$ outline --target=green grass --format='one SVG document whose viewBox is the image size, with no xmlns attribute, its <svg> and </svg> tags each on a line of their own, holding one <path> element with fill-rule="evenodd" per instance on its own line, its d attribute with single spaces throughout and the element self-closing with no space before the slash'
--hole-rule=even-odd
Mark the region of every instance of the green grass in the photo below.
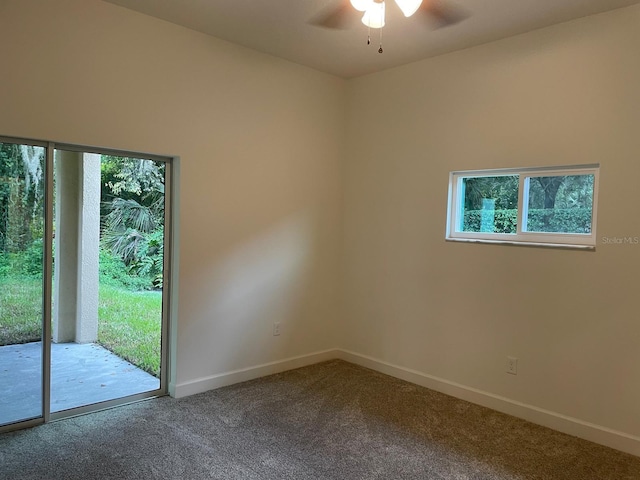
<svg viewBox="0 0 640 480">
<path fill-rule="evenodd" d="M 101 283 L 99 293 L 99 310 L 98 343 L 114 353 L 146 371 L 158 377 L 160 373 L 161 330 L 162 294 L 158 292 L 135 292 Z M 42 286 L 41 280 L 21 277 L 6 277 L 0 279 L 0 345 L 17 344 L 40 340 L 42 328 L 41 322 Z"/>
<path fill-rule="evenodd" d="M 161 330 L 162 293 L 158 292 L 134 292 L 107 285 L 100 285 L 99 308 L 98 343 L 122 358 L 123 358 L 158 378 L 160 374 Z"/>
<path fill-rule="evenodd" d="M 42 281 L 37 279 L 21 277 L 5 277 L 0 279 L 0 345 L 17 344 L 40 340 L 42 336 Z"/>
</svg>

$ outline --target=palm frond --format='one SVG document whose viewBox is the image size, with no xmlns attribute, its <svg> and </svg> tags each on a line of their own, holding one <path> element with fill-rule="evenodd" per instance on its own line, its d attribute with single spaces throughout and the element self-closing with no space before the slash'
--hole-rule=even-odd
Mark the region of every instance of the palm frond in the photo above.
<svg viewBox="0 0 640 480">
<path fill-rule="evenodd" d="M 124 228 L 132 228 L 144 233 L 149 233 L 156 229 L 157 226 L 155 217 L 150 207 L 145 206 L 132 199 L 115 198 L 111 203 L 109 215 L 106 215 L 104 229 L 114 231 Z"/>
</svg>

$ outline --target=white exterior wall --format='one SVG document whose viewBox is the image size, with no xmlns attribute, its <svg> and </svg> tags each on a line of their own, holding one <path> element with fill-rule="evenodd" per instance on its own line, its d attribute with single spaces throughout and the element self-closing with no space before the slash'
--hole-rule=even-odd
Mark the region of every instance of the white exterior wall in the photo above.
<svg viewBox="0 0 640 480">
<path fill-rule="evenodd" d="M 91 343 L 96 341 L 98 336 L 99 264 L 100 203 L 101 178 L 100 167 L 100 155 L 63 151 L 57 151 L 55 161 L 56 181 L 54 262 L 53 339 L 56 343 L 74 342 L 79 343 Z"/>
<path fill-rule="evenodd" d="M 84 153 L 82 159 L 81 194 L 78 230 L 79 239 L 78 264 L 78 306 L 76 314 L 76 343 L 94 343 L 98 337 L 99 265 L 100 208 L 101 194 L 101 184 L 100 155 Z"/>
</svg>

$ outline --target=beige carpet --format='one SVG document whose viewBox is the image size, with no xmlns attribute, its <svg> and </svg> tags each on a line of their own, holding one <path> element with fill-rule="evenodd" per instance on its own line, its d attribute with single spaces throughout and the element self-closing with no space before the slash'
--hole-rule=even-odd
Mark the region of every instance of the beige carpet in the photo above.
<svg viewBox="0 0 640 480">
<path fill-rule="evenodd" d="M 640 458 L 572 437 L 341 361 L 332 361 L 178 400 L 167 397 L 62 421 L 27 430 L 0 435 L 0 477 L 10 479 L 337 479 L 464 479 L 517 480 L 526 479 L 609 480 L 640 479 Z"/>
</svg>

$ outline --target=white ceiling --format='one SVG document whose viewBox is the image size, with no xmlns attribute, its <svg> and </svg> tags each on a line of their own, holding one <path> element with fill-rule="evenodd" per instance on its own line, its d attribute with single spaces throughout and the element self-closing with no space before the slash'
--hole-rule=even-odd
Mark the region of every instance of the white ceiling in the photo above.
<svg viewBox="0 0 640 480">
<path fill-rule="evenodd" d="M 469 16 L 458 24 L 444 28 L 438 28 L 417 18 L 405 18 L 393 4 L 387 6 L 387 24 L 383 30 L 384 53 L 378 54 L 379 31 L 372 29 L 372 44 L 367 46 L 367 27 L 360 23 L 355 11 L 352 27 L 345 30 L 331 30 L 310 25 L 308 21 L 319 13 L 346 0 L 105 0 L 182 26 L 329 73 L 348 78 L 370 73 L 437 55 L 499 39 L 581 17 L 639 3 L 640 0 L 447 0 L 465 11 Z"/>
</svg>

